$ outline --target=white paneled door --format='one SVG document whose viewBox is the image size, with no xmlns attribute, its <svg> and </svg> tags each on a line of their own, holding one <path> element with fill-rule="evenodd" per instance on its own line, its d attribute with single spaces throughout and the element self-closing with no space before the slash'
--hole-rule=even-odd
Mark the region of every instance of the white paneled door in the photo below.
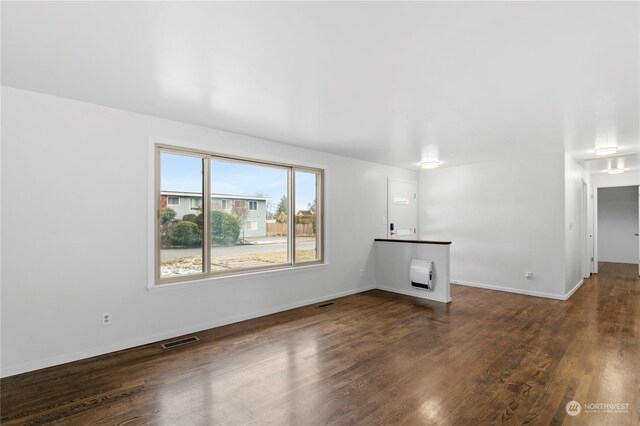
<svg viewBox="0 0 640 426">
<path fill-rule="evenodd" d="M 388 189 L 387 212 L 388 219 L 387 226 L 387 237 L 391 239 L 416 239 L 417 231 L 417 183 L 415 182 L 397 180 L 388 178 Z"/>
</svg>

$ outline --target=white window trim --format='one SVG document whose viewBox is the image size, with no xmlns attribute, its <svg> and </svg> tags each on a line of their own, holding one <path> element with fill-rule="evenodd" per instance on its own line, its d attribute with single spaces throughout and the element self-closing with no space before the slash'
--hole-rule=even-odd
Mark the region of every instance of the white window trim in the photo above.
<svg viewBox="0 0 640 426">
<path fill-rule="evenodd" d="M 147 197 L 148 239 L 147 286 L 148 290 L 171 286 L 186 287 L 191 283 L 208 282 L 216 282 L 232 280 L 255 274 L 275 274 L 283 272 L 298 271 L 310 269 L 320 266 L 329 265 L 331 256 L 331 237 L 327 230 L 327 225 L 330 220 L 330 214 L 331 198 L 328 194 L 328 190 L 331 186 L 331 165 L 301 160 L 295 157 L 290 157 L 272 154 L 273 150 L 256 155 L 262 162 L 277 164 L 294 164 L 298 167 L 323 170 L 322 201 L 322 242 L 323 258 L 322 262 L 299 263 L 297 267 L 287 265 L 261 270 L 240 270 L 232 275 L 220 275 L 194 276 L 192 280 L 187 280 L 174 283 L 156 284 L 156 223 L 153 219 L 157 213 L 156 186 L 156 145 L 167 145 L 188 150 L 195 150 L 207 152 L 213 151 L 212 146 L 222 146 L 224 150 L 215 150 L 218 155 L 239 158 L 243 158 L 246 154 L 246 150 L 229 149 L 229 140 L 245 140 L 249 143 L 254 142 L 255 138 L 221 131 L 211 130 L 208 142 L 187 141 L 155 136 L 148 136 L 147 143 L 147 180 L 148 188 Z"/>
<path fill-rule="evenodd" d="M 248 201 L 248 210 L 251 211 L 257 211 L 258 209 L 258 201 L 250 201 L 252 200 Z M 252 209 L 251 206 L 252 204 L 255 205 L 255 209 Z"/>
<path fill-rule="evenodd" d="M 209 286 L 213 283 L 247 279 L 257 276 L 267 275 L 276 276 L 298 272 L 302 273 L 312 271 L 318 268 L 322 268 L 331 265 L 325 259 L 325 263 L 319 263 L 305 264 L 295 267 L 289 267 L 277 268 L 265 270 L 241 272 L 233 275 L 229 275 L 211 276 L 196 278 L 192 280 L 161 284 L 162 285 L 151 285 L 147 286 L 147 290 L 151 293 L 180 290 L 184 290 L 192 288 L 203 287 Z"/>
<path fill-rule="evenodd" d="M 167 196 L 167 207 L 172 206 L 180 206 L 180 197 L 178 196 Z M 173 198 L 178 200 L 177 204 L 171 204 L 168 200 Z"/>
</svg>

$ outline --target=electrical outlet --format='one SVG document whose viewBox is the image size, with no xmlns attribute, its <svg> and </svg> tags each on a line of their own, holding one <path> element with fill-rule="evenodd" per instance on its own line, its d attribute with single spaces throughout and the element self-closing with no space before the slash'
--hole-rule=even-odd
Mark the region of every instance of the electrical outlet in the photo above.
<svg viewBox="0 0 640 426">
<path fill-rule="evenodd" d="M 525 276 L 527 280 L 531 280 L 533 277 L 533 276 L 532 272 L 526 272 Z"/>
<path fill-rule="evenodd" d="M 102 325 L 111 325 L 111 317 L 110 313 L 103 313 L 102 316 Z"/>
</svg>

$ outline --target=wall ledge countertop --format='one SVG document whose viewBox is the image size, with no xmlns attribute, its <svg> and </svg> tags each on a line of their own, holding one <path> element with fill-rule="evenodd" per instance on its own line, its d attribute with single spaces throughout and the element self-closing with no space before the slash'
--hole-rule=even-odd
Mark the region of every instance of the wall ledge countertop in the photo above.
<svg viewBox="0 0 640 426">
<path fill-rule="evenodd" d="M 422 240 L 418 240 L 396 239 L 374 238 L 374 241 L 389 242 L 403 243 L 424 244 L 428 244 L 449 245 L 453 243 L 450 241 L 442 241 Z"/>
</svg>

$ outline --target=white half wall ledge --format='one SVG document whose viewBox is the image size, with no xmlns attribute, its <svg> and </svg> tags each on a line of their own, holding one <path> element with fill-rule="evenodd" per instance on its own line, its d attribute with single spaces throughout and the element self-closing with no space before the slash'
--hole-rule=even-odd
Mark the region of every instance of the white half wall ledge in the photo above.
<svg viewBox="0 0 640 426">
<path fill-rule="evenodd" d="M 484 289 L 518 294 L 564 301 L 568 300 L 583 284 L 584 280 L 580 280 L 570 291 L 563 295 L 559 294 L 555 294 L 531 290 L 511 288 L 488 284 L 479 283 L 461 280 L 451 280 L 451 285 L 459 285 Z"/>
<path fill-rule="evenodd" d="M 376 286 L 367 286 L 307 300 L 240 315 L 197 325 L 144 337 L 93 348 L 69 354 L 17 365 L 2 369 L 1 374 L 2 378 L 68 363 L 136 347 L 160 342 L 169 339 L 189 334 L 206 331 L 215 328 L 236 323 L 247 320 L 278 313 L 301 307 L 308 306 L 343 297 L 376 289 Z"/>
<path fill-rule="evenodd" d="M 412 241 L 408 242 L 401 240 L 396 241 L 384 239 L 378 239 L 374 245 L 376 264 L 376 276 L 377 288 L 382 290 L 411 296 L 427 300 L 445 303 L 451 302 L 450 291 L 450 242 L 431 243 Z M 412 286 L 410 275 L 410 266 L 412 259 L 431 260 L 434 265 L 433 291 L 418 289 Z"/>
</svg>

